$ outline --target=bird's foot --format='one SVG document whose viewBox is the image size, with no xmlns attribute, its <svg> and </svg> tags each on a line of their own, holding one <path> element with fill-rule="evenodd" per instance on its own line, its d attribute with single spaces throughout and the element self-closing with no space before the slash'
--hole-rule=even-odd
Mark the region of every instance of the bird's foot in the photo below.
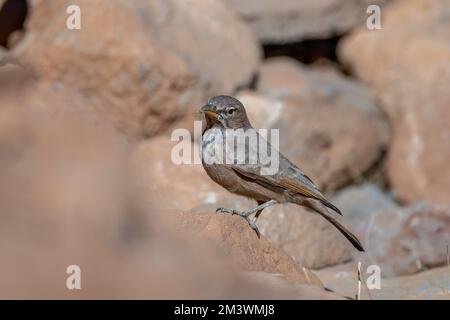
<svg viewBox="0 0 450 320">
<path fill-rule="evenodd" d="M 259 239 L 260 237 L 260 232 L 256 224 L 256 218 L 250 219 L 250 215 L 254 212 L 248 211 L 240 212 L 236 210 L 233 209 L 219 208 L 215 211 L 218 213 L 229 213 L 233 215 L 237 215 L 241 217 L 246 220 L 250 227 L 254 230 L 258 237 Z"/>
</svg>

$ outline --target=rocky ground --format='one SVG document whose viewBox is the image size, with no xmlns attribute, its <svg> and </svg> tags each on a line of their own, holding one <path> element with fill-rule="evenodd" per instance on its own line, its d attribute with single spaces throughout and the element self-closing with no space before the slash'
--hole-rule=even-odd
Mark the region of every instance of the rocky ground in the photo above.
<svg viewBox="0 0 450 320">
<path fill-rule="evenodd" d="M 358 289 L 357 264 L 361 261 L 363 279 L 370 277 L 367 268 L 373 264 L 381 268 L 381 289 L 369 290 L 362 285 L 361 299 L 450 299 L 450 272 L 448 247 L 450 243 L 450 92 L 447 87 L 450 82 L 450 0 L 401 0 L 369 1 L 382 7 L 382 30 L 368 30 L 365 25 L 367 1 L 327 0 L 302 1 L 220 0 L 114 0 L 102 1 L 80 0 L 0 0 L 0 129 L 0 298 L 231 298 L 354 299 Z M 309 175 L 344 213 L 343 222 L 359 236 L 367 251 L 359 255 L 335 229 L 320 217 L 295 205 L 278 205 L 265 210 L 258 222 L 262 235 L 260 240 L 240 217 L 216 214 L 216 207 L 247 209 L 255 203 L 227 192 L 210 180 L 200 165 L 175 165 L 171 159 L 171 132 L 178 127 L 193 131 L 193 120 L 202 120 L 197 111 L 211 95 L 232 94 L 243 102 L 255 128 L 280 128 L 280 150 Z M 82 290 L 68 291 L 65 286 L 67 265 L 78 264 L 82 271 Z M 66 29 L 67 5 L 78 4 L 83 12 L 81 30 Z"/>
</svg>

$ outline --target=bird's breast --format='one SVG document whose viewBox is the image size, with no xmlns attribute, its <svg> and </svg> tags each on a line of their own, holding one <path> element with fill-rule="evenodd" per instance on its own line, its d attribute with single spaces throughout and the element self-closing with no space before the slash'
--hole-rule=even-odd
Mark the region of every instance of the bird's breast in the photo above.
<svg viewBox="0 0 450 320">
<path fill-rule="evenodd" d="M 224 151 L 223 140 L 224 132 L 219 128 L 210 128 L 204 132 L 201 143 L 202 145 L 202 159 L 203 163 L 212 164 L 224 164 Z"/>
</svg>

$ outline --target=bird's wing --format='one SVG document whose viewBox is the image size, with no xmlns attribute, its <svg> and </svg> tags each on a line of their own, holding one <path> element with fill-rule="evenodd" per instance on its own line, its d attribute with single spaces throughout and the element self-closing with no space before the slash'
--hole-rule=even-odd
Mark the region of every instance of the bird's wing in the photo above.
<svg viewBox="0 0 450 320">
<path fill-rule="evenodd" d="M 306 174 L 287 159 L 280 153 L 279 162 L 279 170 L 274 175 L 262 175 L 261 173 L 262 165 L 258 164 L 246 165 L 248 164 L 231 165 L 232 169 L 239 175 L 247 180 L 251 180 L 265 187 L 286 190 L 299 194 L 308 198 L 312 198 L 318 200 L 331 209 L 341 214 L 340 210 L 327 200 L 310 178 Z"/>
</svg>

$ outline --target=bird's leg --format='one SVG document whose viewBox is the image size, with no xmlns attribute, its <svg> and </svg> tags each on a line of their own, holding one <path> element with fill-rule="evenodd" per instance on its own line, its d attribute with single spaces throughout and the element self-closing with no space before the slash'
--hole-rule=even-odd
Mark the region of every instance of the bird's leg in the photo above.
<svg viewBox="0 0 450 320">
<path fill-rule="evenodd" d="M 264 209 L 265 208 L 258 210 L 255 215 L 253 219 L 250 222 L 249 218 L 245 218 L 247 222 L 248 222 L 250 226 L 256 233 L 258 238 L 260 238 L 260 232 L 256 224 L 256 222 L 259 216 Z M 260 202 L 257 203 L 260 204 Z"/>
<path fill-rule="evenodd" d="M 256 222 L 263 210 L 267 207 L 275 203 L 274 199 L 265 203 L 260 201 L 258 201 L 258 206 L 259 210 L 256 213 L 252 221 L 247 221 L 251 227 L 256 233 L 259 239 L 260 237 L 260 232 L 256 224 Z"/>
<path fill-rule="evenodd" d="M 226 213 L 230 213 L 233 215 L 238 215 L 245 219 L 253 230 L 255 231 L 259 239 L 260 233 L 256 225 L 256 222 L 259 216 L 264 209 L 276 203 L 276 201 L 274 200 L 268 200 L 270 201 L 262 202 L 258 201 L 258 206 L 246 211 L 240 212 L 236 210 L 231 210 L 223 208 L 220 208 L 215 211 L 217 212 Z M 254 218 L 251 221 L 249 217 L 254 213 L 256 213 Z"/>
<path fill-rule="evenodd" d="M 261 211 L 267 207 L 268 207 L 276 203 L 276 201 L 275 200 L 271 200 L 266 202 L 262 202 L 258 201 L 258 206 L 246 211 L 240 212 L 236 210 L 232 209 L 220 208 L 216 209 L 216 212 L 221 213 L 230 213 L 233 215 L 238 215 L 244 218 L 248 217 L 252 214 L 256 212 L 258 213 L 259 211 L 258 217 Z"/>
<path fill-rule="evenodd" d="M 276 201 L 274 200 L 270 200 L 266 202 L 258 202 L 259 205 L 249 210 L 245 211 L 241 213 L 236 213 L 239 215 L 245 218 L 249 217 L 251 214 L 256 213 L 276 203 Z M 259 214 L 258 215 L 259 217 Z"/>
<path fill-rule="evenodd" d="M 262 209 L 258 211 L 257 211 L 253 219 L 253 222 L 256 223 L 257 219 L 258 219 L 260 214 L 262 213 L 263 209 Z"/>
</svg>

